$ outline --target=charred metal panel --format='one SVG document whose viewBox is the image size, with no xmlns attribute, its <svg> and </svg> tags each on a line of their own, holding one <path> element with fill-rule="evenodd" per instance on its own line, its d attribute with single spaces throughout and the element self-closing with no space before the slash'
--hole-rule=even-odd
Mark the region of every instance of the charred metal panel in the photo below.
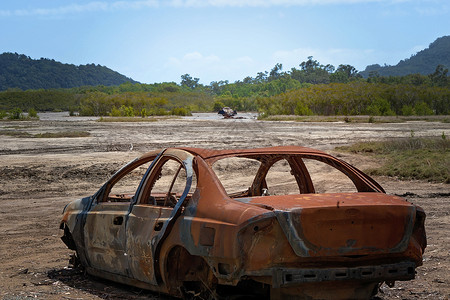
<svg viewBox="0 0 450 300">
<path fill-rule="evenodd" d="M 411 236 L 414 223 L 415 209 L 402 199 L 382 194 L 360 193 L 358 195 L 348 194 L 325 194 L 305 195 L 297 198 L 297 208 L 291 204 L 289 199 L 294 200 L 295 196 L 283 198 L 287 201 L 282 206 L 291 206 L 293 209 L 276 211 L 277 218 L 295 252 L 301 257 L 316 256 L 361 255 L 380 253 L 398 253 L 406 250 Z M 270 201 L 270 199 L 258 198 L 254 202 Z M 272 204 L 277 208 L 275 199 Z M 314 199 L 320 199 L 319 204 Z M 372 200 L 367 203 L 366 198 Z"/>
<path fill-rule="evenodd" d="M 132 276 L 136 279 L 153 285 L 157 285 L 153 264 L 154 258 L 152 250 L 154 247 L 153 241 L 157 234 L 158 235 L 160 230 L 155 230 L 157 227 L 166 222 L 172 211 L 172 209 L 165 207 L 160 207 L 152 205 L 134 205 L 132 210 L 128 218 L 126 229 L 126 246 L 127 256 L 129 260 L 129 266 Z"/>
<path fill-rule="evenodd" d="M 272 286 L 276 288 L 279 287 L 304 283 L 331 281 L 349 281 L 354 280 L 373 281 L 377 282 L 382 281 L 405 280 L 410 280 L 415 278 L 415 262 L 401 262 L 401 263 L 347 268 L 332 268 L 320 269 L 316 268 L 302 269 L 274 269 L 272 278 L 273 278 Z"/>
<path fill-rule="evenodd" d="M 152 240 L 152 248 L 154 260 L 153 261 L 155 273 L 156 278 L 159 284 L 162 281 L 161 274 L 159 267 L 159 258 L 161 247 L 161 245 L 170 232 L 178 218 L 182 212 L 182 208 L 184 207 L 186 198 L 188 194 L 192 184 L 193 174 L 193 168 L 192 164 L 193 160 L 193 156 L 183 151 L 173 149 L 173 150 L 165 152 L 165 155 L 169 155 L 178 156 L 178 159 L 182 159 L 183 164 L 186 172 L 186 186 L 183 193 L 167 219 L 164 223 L 158 235 L 155 236 Z"/>
<path fill-rule="evenodd" d="M 297 255 L 303 257 L 308 257 L 310 256 L 309 252 L 312 246 L 310 245 L 306 245 L 307 241 L 301 238 L 299 234 L 302 230 L 301 227 L 296 228 L 293 223 L 293 217 L 291 212 L 279 211 L 275 211 L 275 214 L 279 223 L 291 246 Z M 299 208 L 299 213 L 301 213 Z"/>
<path fill-rule="evenodd" d="M 91 205 L 94 199 L 97 199 L 98 191 L 94 196 L 88 197 L 73 201 L 64 208 L 62 223 L 66 224 L 69 230 L 73 240 L 76 246 L 76 250 L 78 255 L 81 262 L 84 266 L 89 266 L 89 260 L 88 258 L 85 244 L 84 227 L 85 221 L 86 223 L 87 212 Z"/>
<path fill-rule="evenodd" d="M 216 232 L 215 228 L 206 226 L 204 226 L 201 228 L 200 235 L 200 242 L 199 240 L 200 245 L 205 246 L 212 246 L 214 245 L 215 233 Z"/>
<path fill-rule="evenodd" d="M 98 204 L 91 210 L 87 216 L 84 230 L 85 234 L 85 241 L 87 257 L 89 258 L 90 266 L 94 268 L 121 275 L 126 276 L 130 275 L 128 264 L 128 260 L 126 252 L 126 235 L 124 219 L 128 211 L 129 203 L 105 203 Z"/>
</svg>

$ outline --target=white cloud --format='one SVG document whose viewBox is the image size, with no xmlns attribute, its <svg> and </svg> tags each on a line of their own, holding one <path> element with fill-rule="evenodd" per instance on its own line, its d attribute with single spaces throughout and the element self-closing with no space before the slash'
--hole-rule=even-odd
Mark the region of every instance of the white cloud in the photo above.
<svg viewBox="0 0 450 300">
<path fill-rule="evenodd" d="M 254 61 L 251 57 L 247 56 L 243 56 L 245 57 L 240 57 L 236 59 L 236 62 L 247 65 L 250 65 L 254 63 Z"/>
<path fill-rule="evenodd" d="M 190 52 L 192 53 L 187 53 L 180 58 L 172 57 L 169 58 L 167 63 L 166 65 L 170 67 L 181 67 L 190 66 L 194 68 L 200 66 L 202 67 L 207 66 L 213 63 L 219 63 L 222 61 L 221 60 L 218 56 L 214 55 L 205 56 L 203 55 L 199 52 Z"/>
<path fill-rule="evenodd" d="M 392 52 L 387 53 L 370 49 L 357 49 L 335 48 L 322 49 L 316 48 L 300 48 L 291 50 L 282 50 L 274 52 L 269 60 L 264 60 L 253 58 L 249 56 L 225 58 L 214 55 L 205 56 L 199 52 L 193 52 L 185 54 L 179 57 L 170 57 L 162 69 L 158 70 L 159 74 L 182 74 L 189 73 L 191 76 L 200 78 L 201 83 L 208 84 L 212 81 L 222 80 L 226 79 L 232 81 L 241 80 L 248 76 L 254 77 L 258 72 L 269 71 L 278 63 L 283 63 L 283 71 L 290 71 L 292 67 L 299 69 L 299 63 L 307 60 L 310 55 L 322 65 L 332 64 L 336 69 L 340 64 L 348 64 L 354 66 L 358 71 L 363 71 L 367 65 L 377 63 L 381 64 L 386 63 L 390 65 L 395 65 L 402 59 L 406 58 L 403 52 Z M 389 57 L 390 61 L 385 61 L 386 57 Z"/>
<path fill-rule="evenodd" d="M 417 6 L 414 8 L 417 13 L 424 16 L 437 16 L 441 15 L 444 16 L 448 16 L 448 15 L 450 11 L 450 4 L 446 3 L 439 6 L 431 6 L 429 5 Z"/>
<path fill-rule="evenodd" d="M 176 74 L 182 74 L 189 73 L 191 76 L 200 78 L 201 83 L 208 84 L 212 81 L 219 80 L 223 80 L 227 79 L 232 81 L 241 80 L 245 77 L 255 75 L 257 71 L 261 71 L 260 66 L 256 63 L 254 59 L 248 56 L 229 58 L 225 59 L 213 54 L 209 55 L 204 55 L 199 52 L 191 52 L 179 57 L 170 57 L 167 62 L 160 71 L 165 73 Z"/>
<path fill-rule="evenodd" d="M 216 62 L 220 62 L 220 58 L 214 55 L 204 56 L 201 53 L 197 52 L 191 52 L 193 53 L 188 53 L 184 55 L 181 61 L 183 63 L 187 63 L 192 62 L 198 64 L 198 63 L 203 64 L 207 64 Z M 176 60 L 174 61 L 179 61 L 179 60 L 175 58 L 170 58 Z"/>
<path fill-rule="evenodd" d="M 210 55 L 204 55 L 198 51 L 186 53 L 176 57 L 169 57 L 164 64 L 159 67 L 148 65 L 139 77 L 133 78 L 145 82 L 151 82 L 178 81 L 179 75 L 188 73 L 193 77 L 200 78 L 201 84 L 208 84 L 212 81 L 225 80 L 232 82 L 243 79 L 248 76 L 255 77 L 258 72 L 269 71 L 278 63 L 283 63 L 283 71 L 289 71 L 293 68 L 300 69 L 299 64 L 308 59 L 308 56 L 313 56 L 313 58 L 323 65 L 331 64 L 336 68 L 341 64 L 348 64 L 354 66 L 357 70 L 362 71 L 369 65 L 377 63 L 382 65 L 385 63 L 389 65 L 395 65 L 402 59 L 408 58 L 403 51 L 391 51 L 388 53 L 381 51 L 369 49 L 331 48 L 326 49 L 312 48 L 300 48 L 289 50 L 282 50 L 274 52 L 269 59 L 263 59 L 256 57 L 247 56 L 235 57 L 223 57 L 212 54 Z M 387 57 L 390 61 L 385 61 Z"/>
<path fill-rule="evenodd" d="M 318 5 L 341 4 L 351 4 L 370 3 L 374 2 L 393 3 L 397 3 L 400 1 L 404 2 L 412 0 L 172 0 L 169 5 L 176 7 L 265 7 L 288 6 L 303 6 Z"/>
<path fill-rule="evenodd" d="M 27 9 L 5 10 L 0 10 L 0 16 L 6 17 L 11 16 L 56 16 L 89 12 L 107 11 L 124 10 L 136 10 L 151 7 L 159 7 L 159 0 L 144 0 L 142 1 L 117 1 L 113 2 L 95 1 L 84 4 L 73 4 L 52 8 L 37 8 Z"/>
<path fill-rule="evenodd" d="M 0 17 L 21 16 L 54 16 L 90 12 L 124 10 L 137 10 L 147 8 L 161 7 L 165 6 L 178 8 L 187 7 L 256 7 L 279 7 L 302 6 L 327 5 L 356 4 L 371 3 L 375 2 L 389 4 L 396 4 L 400 2 L 414 2 L 414 0 L 170 0 L 147 0 L 127 1 L 94 1 L 83 4 L 72 4 L 58 7 L 48 8 L 37 8 L 9 10 L 0 10 Z M 423 9 L 422 13 L 432 13 L 436 9 L 428 6 L 428 10 Z M 443 4 L 447 12 L 448 7 Z M 438 0 L 438 3 L 442 1 Z"/>
<path fill-rule="evenodd" d="M 184 55 L 183 60 L 186 61 L 198 61 L 202 59 L 203 58 L 202 54 L 201 54 L 198 52 L 194 52 L 192 53 L 188 53 Z"/>
</svg>

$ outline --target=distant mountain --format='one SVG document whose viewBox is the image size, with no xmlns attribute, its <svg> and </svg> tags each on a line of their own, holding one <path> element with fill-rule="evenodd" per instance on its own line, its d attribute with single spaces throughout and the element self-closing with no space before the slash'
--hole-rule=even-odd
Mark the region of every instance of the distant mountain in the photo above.
<svg viewBox="0 0 450 300">
<path fill-rule="evenodd" d="M 42 58 L 38 60 L 32 59 L 26 55 L 14 53 L 4 53 L 0 55 L 0 91 L 10 88 L 19 88 L 23 90 L 34 89 L 69 88 L 83 86 L 89 86 L 104 85 L 106 86 L 119 85 L 125 82 L 130 82 L 135 83 L 137 82 L 127 77 L 104 66 L 90 64 L 77 66 L 70 64 L 64 64 L 51 59 Z"/>
<path fill-rule="evenodd" d="M 446 68 L 450 68 L 450 36 L 444 36 L 437 39 L 425 49 L 412 56 L 408 59 L 402 60 L 395 66 L 381 66 L 377 64 L 367 66 L 365 70 L 359 73 L 365 78 L 367 78 L 371 72 L 376 72 L 381 76 L 403 76 L 405 75 L 419 73 L 423 75 L 427 75 L 435 72 L 437 66 L 442 64 Z"/>
</svg>

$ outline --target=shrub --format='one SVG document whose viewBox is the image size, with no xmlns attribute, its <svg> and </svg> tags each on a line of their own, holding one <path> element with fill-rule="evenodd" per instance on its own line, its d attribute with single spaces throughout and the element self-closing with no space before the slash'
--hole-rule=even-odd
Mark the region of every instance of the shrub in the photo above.
<svg viewBox="0 0 450 300">
<path fill-rule="evenodd" d="M 414 108 L 410 105 L 403 105 L 402 109 L 401 110 L 403 116 L 409 116 L 414 115 L 416 114 Z"/>
<path fill-rule="evenodd" d="M 72 107 L 70 107 L 69 110 L 69 116 L 75 116 L 75 109 Z"/>
<path fill-rule="evenodd" d="M 312 115 L 313 113 L 309 107 L 304 103 L 300 101 L 298 101 L 294 111 L 296 115 Z"/>
<path fill-rule="evenodd" d="M 419 102 L 415 104 L 414 109 L 417 115 L 423 116 L 426 115 L 433 115 L 433 110 L 430 109 L 428 105 L 424 102 Z"/>
<path fill-rule="evenodd" d="M 34 108 L 30 108 L 28 111 L 28 117 L 33 118 L 39 118 L 37 114 L 37 112 Z"/>
<path fill-rule="evenodd" d="M 122 105 L 120 108 L 121 116 L 124 116 L 131 117 L 135 116 L 134 109 L 132 106 L 128 106 Z"/>
<path fill-rule="evenodd" d="M 380 97 L 376 97 L 368 107 L 367 106 L 366 112 L 370 115 L 386 116 L 395 115 L 395 113 L 391 110 L 390 103 L 385 99 Z"/>
<path fill-rule="evenodd" d="M 12 109 L 8 114 L 8 119 L 15 120 L 23 119 L 23 114 L 21 109 L 19 108 L 14 108 L 16 109 Z"/>
<path fill-rule="evenodd" d="M 225 105 L 223 102 L 219 101 L 216 100 L 214 103 L 213 107 L 213 111 L 217 112 L 221 110 Z"/>
<path fill-rule="evenodd" d="M 185 116 L 189 116 L 192 115 L 190 111 L 184 107 L 174 107 L 170 112 L 171 115 Z"/>
<path fill-rule="evenodd" d="M 118 117 L 122 116 L 121 112 L 122 111 L 114 106 L 112 106 L 111 111 L 109 115 L 113 117 Z"/>
</svg>

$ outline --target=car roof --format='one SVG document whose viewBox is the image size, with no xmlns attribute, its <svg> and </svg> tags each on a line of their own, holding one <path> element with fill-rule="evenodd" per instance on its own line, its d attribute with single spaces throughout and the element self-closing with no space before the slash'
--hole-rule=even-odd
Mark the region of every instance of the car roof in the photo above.
<svg viewBox="0 0 450 300">
<path fill-rule="evenodd" d="M 213 158 L 224 156 L 243 155 L 266 154 L 310 154 L 331 156 L 319 150 L 301 146 L 276 146 L 274 147 L 257 148 L 245 149 L 230 149 L 220 150 L 200 148 L 194 148 L 186 147 L 178 148 L 199 156 L 204 159 L 208 159 Z"/>
<path fill-rule="evenodd" d="M 370 177 L 350 164 L 320 150 L 310 148 L 301 146 L 277 146 L 273 147 L 258 148 L 244 149 L 231 149 L 219 150 L 202 148 L 186 147 L 175 147 L 157 150 L 152 151 L 144 154 L 140 159 L 145 159 L 149 157 L 155 156 L 163 152 L 171 152 L 171 150 L 181 150 L 191 154 L 191 155 L 200 157 L 211 164 L 215 161 L 227 157 L 238 156 L 249 157 L 255 155 L 275 155 L 279 154 L 290 155 L 302 155 L 320 158 L 330 159 L 330 161 L 338 162 L 346 170 L 340 170 L 345 173 L 349 172 L 361 180 L 361 184 L 369 186 L 374 190 L 385 193 L 384 189 L 374 180 Z"/>
</svg>

